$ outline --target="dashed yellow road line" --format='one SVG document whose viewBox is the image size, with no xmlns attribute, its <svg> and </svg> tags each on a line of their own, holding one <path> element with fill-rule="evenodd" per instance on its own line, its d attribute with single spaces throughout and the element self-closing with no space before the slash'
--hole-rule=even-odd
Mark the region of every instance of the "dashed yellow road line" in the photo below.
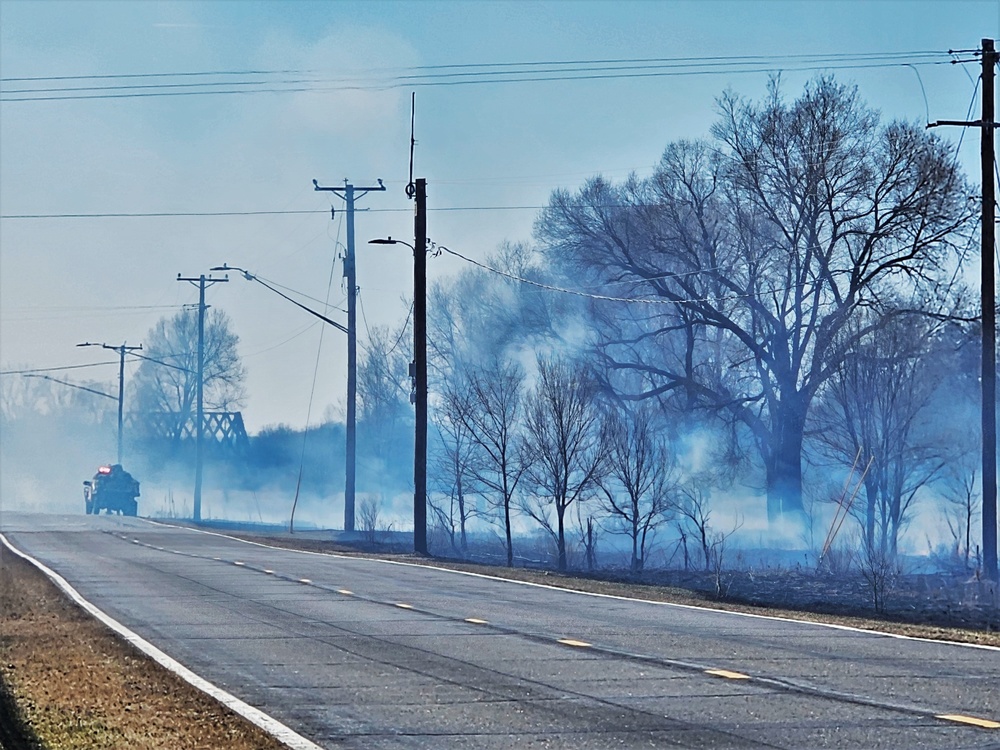
<svg viewBox="0 0 1000 750">
<path fill-rule="evenodd" d="M 710 670 L 705 670 L 705 673 L 710 675 L 717 676 L 729 679 L 735 679 L 739 680 L 750 679 L 750 676 L 742 673 L 727 670 L 717 669 L 712 669 Z"/>
<path fill-rule="evenodd" d="M 464 622 L 475 624 L 488 624 L 488 621 L 478 618 L 465 618 Z"/>
<path fill-rule="evenodd" d="M 405 609 L 413 609 L 413 605 L 402 603 L 396 603 L 395 606 Z"/>
<path fill-rule="evenodd" d="M 338 589 L 337 592 L 343 595 L 347 595 L 348 596 L 353 595 L 353 592 L 349 590 L 345 589 Z"/>
<path fill-rule="evenodd" d="M 574 647 L 585 648 L 591 647 L 592 644 L 585 642 L 577 640 L 571 639 L 558 639 L 558 642 L 562 644 Z"/>
<path fill-rule="evenodd" d="M 1000 729 L 1000 722 L 980 718 L 958 714 L 943 714 L 935 717 L 939 719 L 991 729 Z"/>
</svg>

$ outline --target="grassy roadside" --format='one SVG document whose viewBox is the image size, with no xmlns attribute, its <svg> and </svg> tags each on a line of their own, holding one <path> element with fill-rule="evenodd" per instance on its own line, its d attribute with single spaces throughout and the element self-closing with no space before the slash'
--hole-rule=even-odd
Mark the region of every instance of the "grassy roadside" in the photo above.
<svg viewBox="0 0 1000 750">
<path fill-rule="evenodd" d="M 26 731 L 18 732 L 18 717 L 0 715 L 6 733 L 0 736 L 0 746 L 7 750 L 46 748 L 50 750 L 89 750 L 93 748 L 127 748 L 131 750 L 220 750 L 279 750 L 281 743 L 139 653 L 65 598 L 38 570 L 5 550 L 0 556 L 0 680 L 15 702 Z M 0 712 L 4 694 L 0 689 Z"/>
</svg>

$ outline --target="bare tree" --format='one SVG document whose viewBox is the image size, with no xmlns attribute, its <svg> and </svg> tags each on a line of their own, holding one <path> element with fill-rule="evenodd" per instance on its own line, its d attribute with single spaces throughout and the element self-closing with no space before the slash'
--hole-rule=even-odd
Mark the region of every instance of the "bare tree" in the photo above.
<svg viewBox="0 0 1000 750">
<path fill-rule="evenodd" d="M 467 528 L 469 521 L 475 514 L 475 506 L 469 501 L 476 482 L 471 465 L 476 447 L 468 424 L 472 421 L 469 411 L 474 408 L 467 386 L 464 382 L 453 382 L 457 375 L 450 382 L 446 383 L 432 413 L 432 419 L 438 438 L 436 449 L 432 454 L 433 464 L 431 474 L 432 481 L 439 486 L 440 497 L 428 496 L 428 503 L 451 542 L 453 549 L 464 556 L 467 551 Z"/>
<path fill-rule="evenodd" d="M 599 412 L 595 401 L 596 385 L 586 372 L 564 360 L 548 360 L 538 357 L 538 381 L 526 404 L 524 449 L 533 459 L 526 471 L 535 494 L 522 502 L 522 509 L 545 529 L 556 543 L 558 554 L 558 569 L 563 572 L 567 567 L 565 532 L 565 515 L 567 508 L 575 502 L 586 500 L 596 489 L 605 459 L 600 441 Z"/>
<path fill-rule="evenodd" d="M 183 310 L 170 318 L 163 318 L 149 331 L 144 342 L 146 359 L 142 361 L 130 385 L 133 396 L 133 409 L 141 414 L 156 413 L 169 415 L 172 423 L 171 434 L 179 439 L 186 423 L 193 420 L 197 388 L 198 366 L 198 313 L 192 310 Z M 246 399 L 244 383 L 246 372 L 237 351 L 239 337 L 232 331 L 229 317 L 220 308 L 212 307 L 206 315 L 204 341 L 204 404 L 207 409 L 227 411 L 243 405 Z"/>
<path fill-rule="evenodd" d="M 364 423 L 365 429 L 359 431 L 359 436 L 372 440 L 375 454 L 382 460 L 387 459 L 389 446 L 402 431 L 402 426 L 412 417 L 409 404 L 410 382 L 408 375 L 408 356 L 406 352 L 410 351 L 411 328 L 406 323 L 393 331 L 387 327 L 373 327 L 369 333 L 369 339 L 359 363 L 357 374 L 357 389 L 360 402 L 359 421 Z"/>
<path fill-rule="evenodd" d="M 469 368 L 466 384 L 468 395 L 468 407 L 459 413 L 475 447 L 468 464 L 469 470 L 486 495 L 488 502 L 499 517 L 503 528 L 508 567 L 513 567 L 512 524 L 512 512 L 515 496 L 527 465 L 524 452 L 520 450 L 521 440 L 522 397 L 524 372 L 516 363 L 493 357 L 487 365 Z"/>
<path fill-rule="evenodd" d="M 607 296 L 643 299 L 642 303 L 599 302 L 597 349 L 608 385 L 630 400 L 670 396 L 683 408 L 700 407 L 739 423 L 752 435 L 764 469 L 769 519 L 802 514 L 802 447 L 807 413 L 817 393 L 866 327 L 847 337 L 845 328 L 860 309 L 878 309 L 902 287 L 929 287 L 955 252 L 976 213 L 948 145 L 915 125 L 897 122 L 881 125 L 878 114 L 863 103 L 856 90 L 825 77 L 812 81 L 796 101 L 787 103 L 775 81 L 759 105 L 727 92 L 719 101 L 720 118 L 711 131 L 715 142 L 678 142 L 668 146 L 653 177 L 642 181 L 634 176 L 618 187 L 596 177 L 575 194 L 555 191 L 535 230 L 552 260 L 569 276 Z M 619 387 L 614 375 L 624 371 L 642 373 L 646 386 L 637 392 Z M 928 293 L 929 304 L 947 304 Z"/>
<path fill-rule="evenodd" d="M 597 566 L 597 548 L 600 535 L 600 528 L 593 516 L 589 515 L 584 519 L 580 511 L 581 504 L 576 504 L 576 515 L 577 527 L 588 571 L 594 571 Z"/>
<path fill-rule="evenodd" d="M 979 514 L 981 502 L 977 473 L 977 456 L 966 454 L 963 458 L 951 464 L 943 479 L 943 491 L 947 505 L 943 512 L 944 517 L 950 533 L 955 543 L 956 553 L 961 557 L 964 568 L 968 570 L 971 555 L 974 523 Z"/>
<path fill-rule="evenodd" d="M 381 527 L 381 503 L 379 495 L 366 494 L 361 497 L 358 506 L 358 518 L 359 530 L 367 543 L 371 546 L 376 545 Z"/>
<path fill-rule="evenodd" d="M 899 535 L 907 523 L 918 491 L 935 478 L 948 463 L 949 447 L 942 444 L 941 434 L 928 423 L 930 402 L 943 376 L 943 370 L 934 367 L 933 338 L 937 325 L 922 316 L 908 315 L 889 318 L 875 328 L 860 316 L 845 328 L 855 340 L 854 348 L 836 365 L 820 399 L 813 423 L 820 444 L 835 457 L 849 464 L 860 456 L 862 465 L 868 467 L 864 475 L 865 502 L 852 511 L 863 525 L 865 546 L 886 550 L 891 558 L 896 554 Z M 868 328 L 867 334 L 855 336 L 855 328 Z"/>
<path fill-rule="evenodd" d="M 692 533 L 697 539 L 703 555 L 705 570 L 711 570 L 712 554 L 712 538 L 713 532 L 710 525 L 711 513 L 707 496 L 698 484 L 697 479 L 685 484 L 679 488 L 677 511 L 683 522 L 678 525 L 684 546 L 685 560 L 685 570 L 688 562 L 687 532 Z"/>
<path fill-rule="evenodd" d="M 663 439 L 659 437 L 653 423 L 653 412 L 650 404 L 642 404 L 630 411 L 610 410 L 604 417 L 602 428 L 607 461 L 606 473 L 597 480 L 603 495 L 604 509 L 609 515 L 613 532 L 626 534 L 631 540 L 631 571 L 636 574 L 642 570 L 646 559 L 647 546 L 657 528 L 674 517 L 675 504 L 671 456 Z"/>
<path fill-rule="evenodd" d="M 902 573 L 899 559 L 888 549 L 876 543 L 872 545 L 862 538 L 860 554 L 858 562 L 861 575 L 868 587 L 872 598 L 873 607 L 877 613 L 883 614 Z"/>
</svg>

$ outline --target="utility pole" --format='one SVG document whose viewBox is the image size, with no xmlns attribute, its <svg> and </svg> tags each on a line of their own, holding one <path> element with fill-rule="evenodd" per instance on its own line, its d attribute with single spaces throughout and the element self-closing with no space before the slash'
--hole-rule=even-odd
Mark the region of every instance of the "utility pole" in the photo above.
<svg viewBox="0 0 1000 750">
<path fill-rule="evenodd" d="M 205 301 L 205 293 L 206 287 L 218 283 L 227 282 L 229 278 L 219 278 L 207 277 L 203 274 L 196 278 L 192 277 L 183 277 L 179 273 L 176 280 L 196 284 L 199 288 L 198 353 L 197 376 L 195 433 L 196 443 L 196 458 L 195 481 L 193 505 L 193 520 L 198 523 L 201 519 L 201 504 L 203 469 L 204 407 L 204 326 L 206 306 Z"/>
<path fill-rule="evenodd" d="M 983 508 L 982 512 L 984 568 L 985 578 L 998 582 L 997 535 L 996 356 L 995 283 L 994 257 L 995 234 L 994 131 L 994 92 L 997 57 L 993 39 L 982 39 L 982 108 L 981 131 L 982 207 L 981 241 L 983 342 L 982 373 L 983 403 L 982 427 L 983 431 Z"/>
<path fill-rule="evenodd" d="M 428 402 L 426 327 L 426 275 L 427 253 L 426 204 L 426 179 L 418 178 L 415 182 L 415 202 L 414 287 L 414 329 L 415 427 L 414 472 L 414 549 L 417 554 L 427 554 L 427 436 Z"/>
<path fill-rule="evenodd" d="M 377 186 L 357 187 L 345 181 L 344 187 L 322 187 L 313 179 L 314 190 L 334 193 L 345 200 L 347 215 L 347 247 L 344 263 L 344 275 L 347 280 L 348 323 L 347 328 L 347 368 L 348 372 L 347 395 L 346 452 L 344 528 L 345 532 L 352 532 L 355 528 L 356 460 L 357 355 L 356 303 L 357 285 L 355 255 L 355 230 L 354 226 L 355 200 L 370 192 L 386 190 L 380 178 Z"/>
<path fill-rule="evenodd" d="M 413 392 L 410 399 L 415 405 L 414 482 L 414 551 L 419 554 L 428 554 L 427 537 L 427 446 L 428 400 L 426 323 L 426 273 L 427 251 L 426 210 L 426 179 L 420 178 L 408 184 L 407 193 L 415 202 L 414 234 L 415 240 L 413 245 L 390 237 L 370 240 L 368 244 L 385 245 L 403 244 L 411 248 L 414 258 L 413 339 L 413 359 L 410 364 L 410 375 L 413 380 Z"/>
<path fill-rule="evenodd" d="M 996 311 L 995 288 L 995 216 L 996 212 L 994 171 L 995 147 L 995 68 L 999 60 L 993 39 L 982 39 L 981 59 L 983 92 L 982 99 L 982 118 L 977 121 L 961 121 L 943 120 L 927 124 L 928 128 L 942 126 L 977 127 L 981 129 L 982 208 L 981 243 L 982 351 L 981 372 L 982 404 L 982 527 L 984 578 L 994 581 L 999 581 L 997 549 L 997 444 L 996 421 Z"/>
<path fill-rule="evenodd" d="M 99 346 L 106 349 L 118 352 L 120 357 L 117 426 L 117 463 L 121 466 L 123 459 L 123 415 L 124 393 L 124 373 L 125 357 L 128 352 L 142 350 L 142 345 L 128 346 L 123 342 L 120 346 L 114 346 L 103 343 L 84 342 L 76 346 L 81 347 Z"/>
</svg>

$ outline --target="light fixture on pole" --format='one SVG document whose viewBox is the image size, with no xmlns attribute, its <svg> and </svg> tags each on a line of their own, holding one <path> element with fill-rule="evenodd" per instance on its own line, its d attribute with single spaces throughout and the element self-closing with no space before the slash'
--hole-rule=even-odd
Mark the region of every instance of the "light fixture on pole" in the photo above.
<svg viewBox="0 0 1000 750">
<path fill-rule="evenodd" d="M 117 437 L 117 463 L 122 465 L 123 455 L 123 414 L 124 392 L 124 371 L 125 357 L 128 352 L 142 350 L 142 345 L 134 346 L 128 346 L 124 343 L 119 346 L 115 346 L 102 343 L 83 342 L 75 346 L 80 347 L 89 347 L 96 346 L 118 352 L 120 357 L 119 370 L 118 412 Z"/>
</svg>

